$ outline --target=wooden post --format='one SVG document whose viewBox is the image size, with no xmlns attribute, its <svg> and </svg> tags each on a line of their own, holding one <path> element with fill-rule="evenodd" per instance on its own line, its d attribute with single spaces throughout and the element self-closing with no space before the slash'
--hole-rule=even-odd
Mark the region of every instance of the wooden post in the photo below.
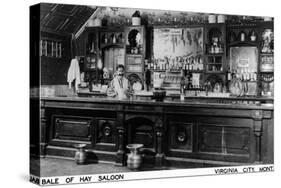
<svg viewBox="0 0 281 188">
<path fill-rule="evenodd" d="M 255 163 L 261 163 L 261 139 L 263 131 L 262 118 L 262 111 L 260 110 L 254 110 L 252 114 L 252 116 L 254 120 L 254 127 L 253 129 L 255 137 L 256 144 L 255 149 Z"/>
<path fill-rule="evenodd" d="M 47 122 L 46 113 L 44 108 L 41 108 L 40 111 L 40 130 L 39 128 L 40 134 L 39 134 L 39 131 L 38 133 L 40 136 L 41 135 L 39 139 L 40 139 L 40 156 L 41 158 L 46 156 L 46 148 L 48 144 L 47 143 L 47 130 L 50 130 L 47 127 L 48 123 Z"/>
<path fill-rule="evenodd" d="M 155 166 L 158 167 L 162 167 L 164 165 L 164 161 L 163 144 L 163 121 L 159 118 L 158 117 L 155 123 L 156 133 L 156 153 L 157 151 L 155 158 L 156 156 L 155 162 Z"/>
<path fill-rule="evenodd" d="M 124 125 L 124 113 L 118 112 L 117 115 L 117 125 L 116 129 L 117 129 L 118 146 L 118 150 L 116 154 L 116 164 L 114 165 L 120 166 L 124 166 L 125 164 L 125 157 L 124 140 L 124 134 L 126 131 Z"/>
</svg>

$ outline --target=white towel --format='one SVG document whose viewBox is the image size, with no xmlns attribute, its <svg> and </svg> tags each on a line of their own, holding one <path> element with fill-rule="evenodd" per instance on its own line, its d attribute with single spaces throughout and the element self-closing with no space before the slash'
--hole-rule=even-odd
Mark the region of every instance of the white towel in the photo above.
<svg viewBox="0 0 281 188">
<path fill-rule="evenodd" d="M 79 63 L 77 59 L 72 59 L 70 65 L 69 70 L 68 68 L 67 81 L 69 85 L 69 88 L 71 88 L 71 84 L 75 79 L 75 89 L 78 90 L 78 86 L 81 82 L 80 77 L 80 70 Z"/>
</svg>

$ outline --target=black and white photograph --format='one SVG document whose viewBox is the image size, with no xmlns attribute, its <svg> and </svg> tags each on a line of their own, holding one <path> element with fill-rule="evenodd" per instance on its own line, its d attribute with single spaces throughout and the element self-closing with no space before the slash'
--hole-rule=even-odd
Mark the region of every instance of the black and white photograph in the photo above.
<svg viewBox="0 0 281 188">
<path fill-rule="evenodd" d="M 274 17 L 217 14 L 166 10 L 143 9 L 46 3 L 42 3 L 30 7 L 31 55 L 31 96 L 30 100 L 32 106 L 30 114 L 34 119 L 30 125 L 30 171 L 32 175 L 40 177 L 70 176 L 92 174 L 110 174 L 98 177 L 98 181 L 116 181 L 124 178 L 124 173 L 133 172 L 154 171 L 216 167 L 215 174 L 228 173 L 243 173 L 236 166 L 273 164 L 274 61 Z M 250 167 L 255 171 L 272 171 L 273 165 L 259 168 Z M 52 179 L 47 179 L 39 184 L 58 184 Z M 91 181 L 91 177 L 85 176 L 78 181 L 82 183 Z M 34 35 L 33 29 L 38 30 Z"/>
<path fill-rule="evenodd" d="M 270 7 L 277 6 L 271 2 L 243 3 L 243 1 L 224 3 L 218 0 L 207 3 L 175 1 L 176 2 L 136 2 L 84 1 L 42 1 L 30 0 L 4 12 L 3 33 L 2 38 L 9 41 L 3 50 L 3 64 L 10 63 L 7 67 L 3 68 L 2 105 L 7 113 L 3 114 L 3 144 L 1 160 L 4 164 L 3 173 L 3 185 L 17 183 L 16 178 L 28 186 L 114 186 L 118 187 L 173 186 L 205 187 L 220 186 L 234 187 L 249 186 L 261 187 L 272 185 L 279 169 L 278 160 L 278 105 L 278 71 L 279 19 L 274 8 L 270 12 Z M 13 171 L 20 175 L 12 175 Z M 23 4 L 22 8 L 16 8 Z"/>
<path fill-rule="evenodd" d="M 196 169 L 194 176 L 202 169 L 212 169 L 212 174 L 232 174 L 252 171 L 257 172 L 273 171 L 274 157 L 273 141 L 274 125 L 274 17 L 234 15 L 180 11 L 114 7 L 47 3 L 41 3 L 30 7 L 30 93 L 31 116 L 30 127 L 30 172 L 32 176 L 29 181 L 42 185 L 70 183 L 72 179 L 66 178 L 64 183 L 52 177 L 69 176 L 81 176 L 76 183 L 92 182 L 95 177 L 87 176 L 99 174 L 96 181 L 113 181 L 124 180 L 127 173 L 150 172 L 157 171 L 159 178 L 162 171 L 171 171 L 176 175 L 184 169 Z M 145 179 L 152 176 L 144 173 L 141 177 Z"/>
</svg>

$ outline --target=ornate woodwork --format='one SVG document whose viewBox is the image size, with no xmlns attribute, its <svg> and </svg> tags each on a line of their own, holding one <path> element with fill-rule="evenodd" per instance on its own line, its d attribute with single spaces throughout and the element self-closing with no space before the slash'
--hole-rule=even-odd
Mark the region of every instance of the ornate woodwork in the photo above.
<svg viewBox="0 0 281 188">
<path fill-rule="evenodd" d="M 199 105 L 194 103 L 160 102 L 138 101 L 123 101 L 106 98 L 102 100 L 94 98 L 68 98 L 51 97 L 47 98 L 42 98 L 41 108 L 42 108 L 41 126 L 45 124 L 46 130 L 41 129 L 48 139 L 42 140 L 42 144 L 46 143 L 46 155 L 72 156 L 65 147 L 72 148 L 74 143 L 87 143 L 87 150 L 99 161 L 107 160 L 114 161 L 116 165 L 126 165 L 126 155 L 128 152 L 126 145 L 132 143 L 142 143 L 144 146 L 142 153 L 144 157 L 144 164 L 152 165 L 156 167 L 175 166 L 179 164 L 187 167 L 195 165 L 203 165 L 212 166 L 263 163 L 273 162 L 273 147 L 269 144 L 273 144 L 273 108 L 264 106 L 248 105 L 209 104 L 203 103 Z M 62 153 L 56 152 L 54 146 L 59 147 Z"/>
</svg>

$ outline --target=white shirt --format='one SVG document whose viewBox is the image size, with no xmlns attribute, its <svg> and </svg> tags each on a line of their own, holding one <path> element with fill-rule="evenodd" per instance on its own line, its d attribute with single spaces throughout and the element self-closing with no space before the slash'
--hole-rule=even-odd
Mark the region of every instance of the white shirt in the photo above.
<svg viewBox="0 0 281 188">
<path fill-rule="evenodd" d="M 110 85 L 107 91 L 107 95 L 110 96 L 118 96 L 119 99 L 123 99 L 128 97 L 127 96 L 130 91 L 130 84 L 127 78 L 123 77 L 122 77 L 119 79 L 118 77 L 114 77 L 110 84 Z"/>
</svg>

